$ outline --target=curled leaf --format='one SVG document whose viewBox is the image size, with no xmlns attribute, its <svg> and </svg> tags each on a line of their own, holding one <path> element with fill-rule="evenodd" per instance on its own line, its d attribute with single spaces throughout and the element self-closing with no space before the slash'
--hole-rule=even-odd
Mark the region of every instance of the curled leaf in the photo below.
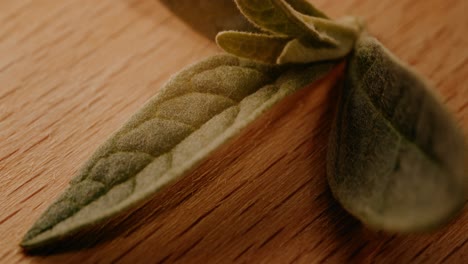
<svg viewBox="0 0 468 264">
<path fill-rule="evenodd" d="M 166 84 L 164 88 L 119 130 L 101 146 L 84 166 L 62 196 L 46 210 L 25 236 L 21 245 L 27 249 L 37 249 L 55 243 L 80 230 L 109 218 L 146 200 L 169 184 L 179 179 L 217 148 L 231 138 L 279 100 L 323 76 L 330 70 L 333 64 L 319 64 L 300 67 L 287 67 L 269 66 L 258 64 L 231 56 L 214 56 L 182 71 Z"/>
<path fill-rule="evenodd" d="M 341 102 L 336 121 L 330 140 L 327 169 L 329 182 L 334 195 L 344 208 L 363 222 L 373 228 L 399 232 L 408 232 L 426 230 L 440 226 L 460 211 L 466 201 L 468 185 L 467 164 L 467 150 L 465 140 L 452 118 L 433 94 L 427 84 L 417 75 L 401 63 L 374 38 L 364 35 L 358 41 L 349 64 Z"/>
</svg>

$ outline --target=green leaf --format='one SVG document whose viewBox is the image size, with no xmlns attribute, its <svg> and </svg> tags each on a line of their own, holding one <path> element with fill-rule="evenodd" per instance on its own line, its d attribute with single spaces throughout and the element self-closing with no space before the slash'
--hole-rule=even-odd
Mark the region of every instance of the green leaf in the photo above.
<svg viewBox="0 0 468 264">
<path fill-rule="evenodd" d="M 226 51 L 234 55 L 259 61 L 272 64 L 285 64 L 289 63 L 304 64 L 321 61 L 338 59 L 347 55 L 353 49 L 355 40 L 362 30 L 362 26 L 359 20 L 353 17 L 349 17 L 336 21 L 304 15 L 292 9 L 293 8 L 283 1 L 268 1 L 238 0 L 237 3 L 244 13 L 250 15 L 250 19 L 259 21 L 265 25 L 272 23 L 276 27 L 287 30 L 280 31 L 286 35 L 278 35 L 277 32 L 272 35 L 254 33 L 243 33 L 234 31 L 222 32 L 217 35 L 217 44 Z M 280 25 L 281 23 L 271 20 L 270 15 L 281 21 L 279 14 L 286 16 L 288 14 L 300 20 L 314 30 L 318 34 L 318 38 L 306 38 L 294 36 L 294 33 L 285 27 Z M 276 11 L 285 11 L 284 13 L 278 12 L 271 14 L 271 10 Z M 295 25 L 294 23 L 284 22 L 288 25 Z M 278 7 L 273 3 L 279 3 Z M 298 30 L 300 28 L 292 27 Z"/>
<path fill-rule="evenodd" d="M 172 12 L 191 27 L 212 41 L 219 31 L 229 30 L 255 31 L 255 27 L 247 21 L 243 15 L 241 14 L 233 0 L 162 0 L 160 1 Z"/>
<path fill-rule="evenodd" d="M 333 65 L 329 64 L 303 65 L 299 67 L 288 67 L 268 66 L 230 56 L 214 56 L 182 71 L 166 84 L 159 94 L 152 99 L 118 131 L 100 147 L 84 166 L 62 196 L 52 204 L 27 233 L 21 245 L 27 249 L 36 249 L 55 243 L 80 230 L 109 218 L 142 202 L 186 174 L 214 150 L 237 134 L 266 110 L 286 96 L 325 75 Z"/>
<path fill-rule="evenodd" d="M 326 22 L 319 21 L 318 24 L 323 28 L 329 31 L 331 36 L 340 44 L 336 46 L 323 45 L 323 43 L 290 38 L 281 36 L 253 33 L 248 33 L 232 31 L 227 31 L 219 33 L 216 40 L 218 45 L 227 52 L 240 57 L 247 58 L 271 64 L 283 64 L 290 63 L 303 64 L 328 60 L 333 60 L 341 58 L 345 56 L 352 50 L 356 38 L 359 33 L 359 26 L 357 21 L 353 19 L 336 27 L 337 23 L 325 21 Z"/>
<path fill-rule="evenodd" d="M 344 208 L 363 222 L 373 228 L 397 232 L 423 231 L 435 228 L 445 223 L 461 210 L 466 200 L 468 187 L 467 152 L 466 143 L 460 130 L 438 99 L 433 95 L 431 89 L 422 78 L 401 63 L 375 39 L 368 36 L 362 36 L 356 45 L 354 53 L 350 61 L 339 110 L 330 140 L 327 169 L 329 182 L 334 195 Z"/>
<path fill-rule="evenodd" d="M 246 18 L 261 29 L 271 33 L 290 37 L 311 39 L 316 42 L 322 42 L 329 45 L 336 45 L 337 43 L 332 39 L 316 30 L 313 24 L 307 23 L 303 20 L 305 15 L 295 9 L 289 4 L 283 0 L 235 0 L 239 8 Z M 299 1 L 291 1 L 298 6 Z"/>
<path fill-rule="evenodd" d="M 287 37 L 276 36 L 254 33 L 248 33 L 232 31 L 225 31 L 218 34 L 216 38 L 216 41 L 219 46 L 227 52 L 237 56 L 272 64 L 276 63 L 284 48 L 291 38 Z"/>
<path fill-rule="evenodd" d="M 351 28 L 349 28 L 348 34 L 342 33 L 336 36 L 340 41 L 340 45 L 332 47 L 318 43 L 313 43 L 287 37 L 263 34 L 232 31 L 225 31 L 218 34 L 216 40 L 218 45 L 227 52 L 237 56 L 271 64 L 284 64 L 289 63 L 304 64 L 328 60 L 333 60 L 341 58 L 345 56 L 352 50 L 356 36 L 358 33 Z"/>
<path fill-rule="evenodd" d="M 338 59 L 342 58 L 348 54 L 351 51 L 353 43 L 349 46 L 340 47 L 312 47 L 309 43 L 296 39 L 294 39 L 287 43 L 284 47 L 283 51 L 278 56 L 276 60 L 277 64 L 294 63 L 308 63 L 321 61 Z"/>
<path fill-rule="evenodd" d="M 277 64 L 292 63 L 307 63 L 321 61 L 338 59 L 344 57 L 353 49 L 355 41 L 361 30 L 361 26 L 358 20 L 352 17 L 345 18 L 340 21 L 335 22 L 318 18 L 307 18 L 308 22 L 315 25 L 315 27 L 324 32 L 338 44 L 335 46 L 324 45 L 320 43 L 298 39 L 291 40 L 284 48 L 282 52 L 277 59 Z"/>
</svg>

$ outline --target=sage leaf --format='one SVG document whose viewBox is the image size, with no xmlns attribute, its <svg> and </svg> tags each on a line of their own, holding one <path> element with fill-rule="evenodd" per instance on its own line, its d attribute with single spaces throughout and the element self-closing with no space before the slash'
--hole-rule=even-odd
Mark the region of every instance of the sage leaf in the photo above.
<svg viewBox="0 0 468 264">
<path fill-rule="evenodd" d="M 299 38 L 305 38 L 331 45 L 337 45 L 337 43 L 330 37 L 316 30 L 313 24 L 307 23 L 303 20 L 306 15 L 296 10 L 284 0 L 235 0 L 240 10 L 249 21 L 261 29 L 274 34 Z M 295 1 L 291 1 L 297 4 L 294 6 L 298 7 L 304 5 L 304 2 L 300 5 Z"/>
<path fill-rule="evenodd" d="M 232 31 L 225 31 L 218 34 L 216 38 L 217 44 L 227 52 L 237 56 L 271 64 L 276 64 L 285 47 L 291 40 L 291 38 L 287 37 L 278 36 L 263 34 Z"/>
<path fill-rule="evenodd" d="M 238 6 L 247 17 L 265 29 L 270 29 L 271 34 L 246 33 L 234 31 L 227 31 L 219 33 L 216 40 L 218 45 L 227 52 L 237 56 L 271 64 L 302 64 L 342 58 L 350 52 L 354 46 L 354 42 L 362 30 L 362 26 L 359 20 L 353 17 L 347 17 L 337 21 L 306 15 L 295 10 L 283 0 L 268 0 L 264 1 L 246 0 L 236 0 Z M 299 6 L 304 1 L 289 1 Z M 302 8 L 307 12 L 311 13 L 307 8 Z M 311 36 L 309 30 L 314 32 Z"/>
<path fill-rule="evenodd" d="M 283 48 L 282 52 L 277 56 L 276 61 L 277 64 L 295 63 L 308 63 L 329 60 L 338 59 L 343 57 L 347 55 L 352 49 L 353 43 L 347 46 L 331 47 L 333 48 L 325 47 L 321 47 L 319 48 L 311 46 L 309 43 L 296 39 L 294 39 L 287 43 Z"/>
<path fill-rule="evenodd" d="M 332 68 L 333 64 L 329 63 L 286 67 L 269 66 L 227 55 L 222 55 L 209 58 L 184 70 L 171 79 L 158 94 L 153 98 L 119 130 L 99 148 L 81 170 L 65 192 L 45 212 L 27 233 L 21 245 L 27 249 L 35 249 L 56 243 L 74 233 L 118 214 L 148 199 L 154 194 L 183 176 L 218 147 L 237 134 L 266 110 L 286 96 L 322 77 Z"/>
<path fill-rule="evenodd" d="M 309 1 L 305 0 L 286 0 L 287 3 L 295 10 L 296 10 L 301 13 L 309 16 L 318 17 L 328 19 L 328 16 L 324 13 L 311 4 Z"/>
<path fill-rule="evenodd" d="M 338 59 L 343 57 L 350 53 L 354 46 L 355 41 L 362 29 L 360 21 L 353 17 L 346 17 L 336 22 L 310 17 L 308 21 L 328 34 L 338 45 L 335 46 L 323 45 L 316 43 L 299 39 L 293 39 L 285 45 L 282 52 L 277 59 L 277 64 L 294 63 L 308 63 L 321 61 Z"/>
<path fill-rule="evenodd" d="M 333 60 L 341 58 L 345 56 L 351 51 L 354 46 L 354 42 L 360 31 L 360 27 L 357 19 L 351 18 L 346 23 L 354 26 L 348 26 L 343 23 L 338 29 L 335 22 L 330 22 L 320 23 L 324 28 L 328 27 L 331 34 L 340 44 L 337 46 L 330 46 L 299 39 L 294 39 L 287 37 L 276 35 L 231 31 L 225 31 L 218 34 L 216 40 L 218 45 L 227 52 L 237 56 L 272 64 L 284 64 L 288 63 L 303 64 L 328 60 Z"/>
<path fill-rule="evenodd" d="M 255 27 L 241 14 L 233 0 L 162 0 L 160 1 L 173 13 L 195 30 L 210 40 L 213 40 L 217 33 L 221 31 L 228 30 L 255 31 Z"/>
<path fill-rule="evenodd" d="M 467 148 L 462 132 L 458 129 L 454 121 L 423 79 L 398 60 L 374 38 L 363 34 L 356 44 L 354 53 L 350 59 L 342 97 L 335 124 L 330 139 L 327 166 L 328 178 L 333 194 L 345 209 L 372 228 L 395 232 L 408 232 L 429 230 L 444 224 L 462 209 L 467 197 L 468 182 L 467 167 Z"/>
</svg>

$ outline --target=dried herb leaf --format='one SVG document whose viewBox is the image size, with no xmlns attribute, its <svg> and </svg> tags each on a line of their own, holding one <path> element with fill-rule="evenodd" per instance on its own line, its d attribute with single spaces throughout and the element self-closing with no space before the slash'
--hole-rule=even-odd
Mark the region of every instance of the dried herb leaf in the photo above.
<svg viewBox="0 0 468 264">
<path fill-rule="evenodd" d="M 388 231 L 407 232 L 432 229 L 446 222 L 463 207 L 466 200 L 468 187 L 467 166 L 467 148 L 463 137 L 451 117 L 431 92 L 425 82 L 416 74 L 401 63 L 375 39 L 368 36 L 362 36 L 356 45 L 354 53 L 349 63 L 342 99 L 335 126 L 331 135 L 328 159 L 328 177 L 331 188 L 338 201 L 352 214 L 371 227 Z"/>
<path fill-rule="evenodd" d="M 100 147 L 82 169 L 62 196 L 48 208 L 25 236 L 22 246 L 28 249 L 38 248 L 55 242 L 81 229 L 113 216 L 147 199 L 164 187 L 180 178 L 219 146 L 237 134 L 243 128 L 279 100 L 321 77 L 331 68 L 333 64 L 304 65 L 300 67 L 287 67 L 269 66 L 258 64 L 231 56 L 215 56 L 186 69 L 176 76 L 125 125 Z"/>
<path fill-rule="evenodd" d="M 210 40 L 213 40 L 217 33 L 221 31 L 228 30 L 255 31 L 255 27 L 247 21 L 247 19 L 241 14 L 233 0 L 162 0 L 161 1 L 164 5 L 182 20 L 194 29 L 206 37 Z"/>
</svg>

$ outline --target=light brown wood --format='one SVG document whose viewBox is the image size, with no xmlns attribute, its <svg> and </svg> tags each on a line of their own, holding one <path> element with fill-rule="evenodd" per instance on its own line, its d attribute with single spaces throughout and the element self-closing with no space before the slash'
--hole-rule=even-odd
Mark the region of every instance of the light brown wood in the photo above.
<svg viewBox="0 0 468 264">
<path fill-rule="evenodd" d="M 339 207 L 332 198 L 325 179 L 325 159 L 327 139 L 337 94 L 332 88 L 335 79 L 331 77 L 286 100 L 256 122 L 229 144 L 224 146 L 191 174 L 153 199 L 138 211 L 121 217 L 111 226 L 95 234 L 99 242 L 94 247 L 47 256 L 29 256 L 24 254 L 18 244 L 22 236 L 42 212 L 64 189 L 74 173 L 106 137 L 121 125 L 175 73 L 186 65 L 219 51 L 213 43 L 194 32 L 156 0 L 2 0 L 0 4 L 0 263 L 173 263 L 321 263 L 373 262 L 380 263 L 468 263 L 468 209 L 447 227 L 432 234 L 416 235 L 386 235 L 367 230 Z M 468 129 L 468 1 L 462 0 L 315 0 L 316 5 L 334 17 L 350 14 L 364 16 L 370 30 L 399 57 L 413 66 L 435 84 L 444 101 L 466 133 Z"/>
</svg>

